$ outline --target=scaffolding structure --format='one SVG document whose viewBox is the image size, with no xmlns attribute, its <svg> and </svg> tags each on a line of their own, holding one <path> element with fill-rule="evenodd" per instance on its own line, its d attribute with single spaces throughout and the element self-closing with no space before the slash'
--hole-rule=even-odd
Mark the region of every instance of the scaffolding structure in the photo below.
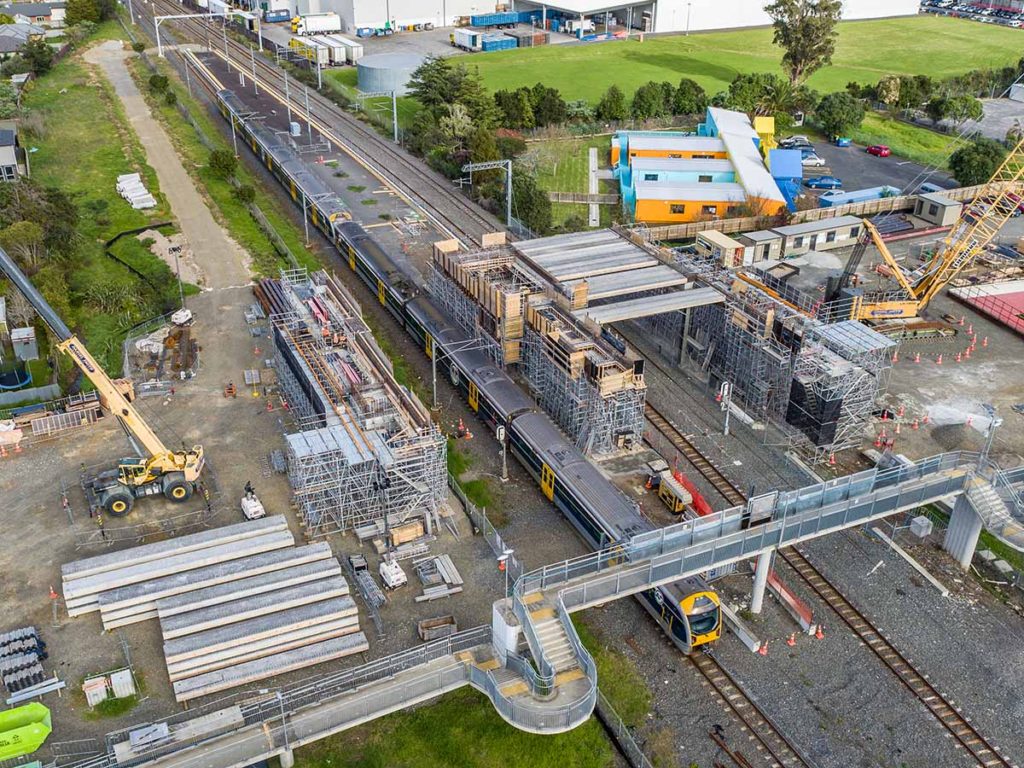
<svg viewBox="0 0 1024 768">
<path fill-rule="evenodd" d="M 394 380 L 392 365 L 377 345 L 361 316 L 361 310 L 349 293 L 325 272 L 285 271 L 279 280 L 262 280 L 258 292 L 268 309 L 274 330 L 275 360 L 281 391 L 298 431 L 285 435 L 288 459 L 288 476 L 307 536 L 313 539 L 385 519 L 394 524 L 413 518 L 423 518 L 429 532 L 446 495 L 446 441 L 419 400 Z"/>
</svg>

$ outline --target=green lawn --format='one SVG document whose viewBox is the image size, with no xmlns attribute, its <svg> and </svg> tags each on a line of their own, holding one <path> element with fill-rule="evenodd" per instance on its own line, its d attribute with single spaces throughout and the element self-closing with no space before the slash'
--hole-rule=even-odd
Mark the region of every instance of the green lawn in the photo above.
<svg viewBox="0 0 1024 768">
<path fill-rule="evenodd" d="M 954 137 L 902 122 L 874 112 L 869 112 L 860 128 L 851 132 L 850 137 L 857 143 L 867 145 L 878 143 L 888 145 L 895 155 L 926 165 L 946 168 Z"/>
<path fill-rule="evenodd" d="M 353 101 L 357 99 L 357 73 L 355 69 L 346 67 L 342 69 L 330 69 L 323 72 L 325 86 L 340 93 L 346 98 Z M 375 97 L 363 100 L 364 111 L 372 115 L 373 120 L 393 131 L 393 106 L 391 97 Z M 415 120 L 421 106 L 418 101 L 410 97 L 398 97 L 397 102 L 398 119 L 400 130 L 408 128 Z"/>
<path fill-rule="evenodd" d="M 616 83 L 628 93 L 649 80 L 677 82 L 683 76 L 697 80 L 710 95 L 725 88 L 737 74 L 754 71 L 780 71 L 781 51 L 772 44 L 770 28 L 653 38 L 577 45 L 554 45 L 474 55 L 459 60 L 478 67 L 488 87 L 494 90 L 530 85 L 540 81 L 560 89 L 563 98 L 596 101 L 611 83 Z M 929 15 L 905 18 L 841 23 L 833 65 L 813 75 L 808 84 L 822 92 L 840 90 L 850 81 L 873 83 L 886 74 L 926 74 L 939 78 L 976 68 L 1008 65 L 1020 58 L 1024 35 L 1021 30 Z"/>
<path fill-rule="evenodd" d="M 530 141 L 524 161 L 533 167 L 539 187 L 547 191 L 586 193 L 588 189 L 589 149 L 595 146 L 598 150 L 598 167 L 608 167 L 610 140 L 608 136 Z M 553 225 L 558 226 L 571 216 L 582 217 L 585 221 L 588 214 L 588 205 L 557 203 L 552 205 Z M 620 209 L 614 206 L 600 206 L 601 226 L 610 226 L 613 220 L 621 220 Z M 599 193 L 618 192 L 617 183 L 599 182 Z"/>
<path fill-rule="evenodd" d="M 542 736 L 519 731 L 502 720 L 488 700 L 475 691 L 463 688 L 415 710 L 396 713 L 297 750 L 296 768 L 432 768 L 439 765 L 466 768 L 491 768 L 514 765 L 518 768 L 606 768 L 615 765 L 611 746 L 598 722 L 593 718 L 574 730 L 556 736 Z"/>
</svg>

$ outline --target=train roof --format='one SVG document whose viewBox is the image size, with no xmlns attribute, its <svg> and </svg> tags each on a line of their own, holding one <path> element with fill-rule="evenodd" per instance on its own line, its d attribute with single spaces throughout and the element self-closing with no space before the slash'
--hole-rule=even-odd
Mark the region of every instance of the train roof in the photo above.
<svg viewBox="0 0 1024 768">
<path fill-rule="evenodd" d="M 600 524 L 607 534 L 618 541 L 654 529 L 653 524 L 641 516 L 636 505 L 617 488 L 569 442 L 565 436 L 547 416 L 534 412 L 517 417 L 514 422 L 514 429 L 533 449 L 541 460 L 554 470 L 557 479 L 572 487 L 577 496 L 589 507 L 588 511 Z"/>
<path fill-rule="evenodd" d="M 502 370 L 493 361 L 482 349 L 469 349 L 449 353 L 457 367 L 476 384 L 480 392 L 495 409 L 499 416 L 505 419 L 514 414 L 536 409 L 536 403 Z M 443 345 L 469 340 L 468 335 L 454 329 L 447 329 L 434 337 Z"/>
</svg>

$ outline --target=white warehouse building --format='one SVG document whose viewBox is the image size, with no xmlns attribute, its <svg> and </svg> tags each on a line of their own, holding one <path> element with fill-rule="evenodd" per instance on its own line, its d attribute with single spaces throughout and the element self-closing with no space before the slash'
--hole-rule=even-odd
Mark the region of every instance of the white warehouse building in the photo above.
<svg viewBox="0 0 1024 768">
<path fill-rule="evenodd" d="M 620 27 L 630 26 L 634 30 L 660 33 L 710 30 L 769 25 L 770 20 L 763 10 L 766 0 L 586 0 L 505 0 L 504 5 L 518 11 L 540 10 L 545 18 L 584 18 L 588 29 L 592 20 L 596 31 L 603 31 L 606 13 L 610 24 Z M 349 34 L 362 27 L 379 28 L 390 22 L 393 27 L 429 23 L 439 27 L 455 25 L 460 18 L 495 12 L 496 2 L 492 0 L 293 0 L 299 13 L 335 12 L 340 16 Z M 845 0 L 843 17 L 848 20 L 917 15 L 920 0 Z"/>
</svg>

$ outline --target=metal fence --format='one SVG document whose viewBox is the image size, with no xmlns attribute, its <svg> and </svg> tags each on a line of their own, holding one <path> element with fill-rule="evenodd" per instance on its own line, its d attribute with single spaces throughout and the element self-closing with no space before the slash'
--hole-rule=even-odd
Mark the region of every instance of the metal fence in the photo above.
<svg viewBox="0 0 1024 768">
<path fill-rule="evenodd" d="M 450 472 L 448 478 L 448 485 L 463 505 L 475 529 L 482 534 L 496 557 L 500 558 L 505 556 L 505 564 L 510 584 L 518 579 L 526 572 L 521 563 L 516 557 L 487 516 L 485 510 L 478 507 L 467 497 L 459 482 Z"/>
<path fill-rule="evenodd" d="M 654 768 L 652 763 L 647 757 L 637 743 L 632 733 L 602 692 L 598 690 L 595 710 L 600 720 L 616 743 L 632 768 Z"/>
</svg>

